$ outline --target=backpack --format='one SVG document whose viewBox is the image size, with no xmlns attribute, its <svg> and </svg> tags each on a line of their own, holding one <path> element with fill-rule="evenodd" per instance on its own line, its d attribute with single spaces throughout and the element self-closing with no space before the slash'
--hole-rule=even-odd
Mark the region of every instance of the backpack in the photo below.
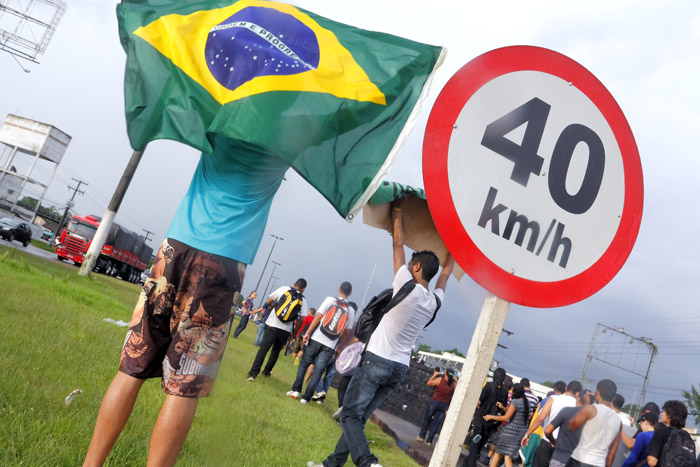
<svg viewBox="0 0 700 467">
<path fill-rule="evenodd" d="M 671 427 L 671 432 L 662 449 L 660 467 L 695 467 L 695 445 L 689 433 L 681 429 Z"/>
<path fill-rule="evenodd" d="M 277 317 L 283 322 L 290 322 L 296 320 L 302 305 L 304 297 L 301 292 L 292 287 L 290 289 L 283 293 L 277 301 L 275 305 L 274 311 Z"/>
<path fill-rule="evenodd" d="M 393 288 L 386 289 L 373 297 L 364 309 L 355 326 L 355 335 L 362 343 L 367 343 L 383 317 L 389 310 L 406 298 L 415 287 L 413 280 L 408 280 L 392 298 Z M 435 295 L 437 306 L 432 317 L 425 327 L 429 326 L 434 320 L 441 305 L 440 299 Z"/>
<path fill-rule="evenodd" d="M 363 344 L 360 342 L 356 342 L 346 347 L 339 355 L 335 363 L 335 367 L 338 373 L 342 376 L 348 376 L 352 375 L 358 366 L 361 360 L 363 352 Z"/>
<path fill-rule="evenodd" d="M 348 303 L 342 299 L 336 299 L 330 307 L 324 314 L 320 323 L 320 330 L 324 335 L 333 340 L 338 339 L 344 330 L 347 324 L 349 309 Z"/>
</svg>

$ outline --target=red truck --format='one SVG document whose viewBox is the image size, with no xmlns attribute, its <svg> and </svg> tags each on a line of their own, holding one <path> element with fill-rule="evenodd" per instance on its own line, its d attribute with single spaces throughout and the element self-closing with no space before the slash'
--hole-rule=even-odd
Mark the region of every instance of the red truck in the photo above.
<svg viewBox="0 0 700 467">
<path fill-rule="evenodd" d="M 118 223 L 113 223 L 95 266 L 95 270 L 111 276 L 118 276 L 130 282 L 137 283 L 141 274 L 147 267 L 153 253 L 153 249 L 147 245 L 142 237 L 122 227 Z M 55 251 L 59 260 L 71 260 L 80 265 L 83 261 L 100 222 L 100 218 L 93 215 L 88 215 L 84 217 L 73 216 L 61 233 L 56 242 Z"/>
</svg>

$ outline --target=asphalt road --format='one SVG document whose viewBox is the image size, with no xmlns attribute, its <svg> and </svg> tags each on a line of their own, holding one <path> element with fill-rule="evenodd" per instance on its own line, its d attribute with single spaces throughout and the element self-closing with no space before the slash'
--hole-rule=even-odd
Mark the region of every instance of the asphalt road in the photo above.
<svg viewBox="0 0 700 467">
<path fill-rule="evenodd" d="M 57 257 L 54 253 L 46 251 L 42 249 L 38 248 L 31 244 L 27 248 L 23 247 L 21 243 L 17 241 L 9 242 L 1 238 L 0 239 L 0 245 L 1 245 L 18 249 L 21 251 L 25 251 L 36 256 L 42 257 L 48 259 L 52 259 L 58 261 Z"/>
</svg>

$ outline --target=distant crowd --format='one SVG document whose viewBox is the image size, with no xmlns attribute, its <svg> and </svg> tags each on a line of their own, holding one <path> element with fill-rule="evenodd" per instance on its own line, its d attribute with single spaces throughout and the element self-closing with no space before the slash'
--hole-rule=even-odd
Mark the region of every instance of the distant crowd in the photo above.
<svg viewBox="0 0 700 467">
<path fill-rule="evenodd" d="M 679 400 L 669 400 L 660 408 L 654 402 L 646 403 L 636 421 L 621 411 L 626 399 L 617 392 L 616 384 L 607 378 L 599 381 L 594 391 L 585 389 L 579 381 L 556 382 L 552 391 L 541 401 L 531 390 L 529 380 L 525 378 L 514 384 L 501 367 L 494 371 L 493 381 L 486 384 L 481 393 L 467 440 L 469 454 L 462 467 L 476 467 L 478 460 L 492 467 L 498 467 L 502 462 L 508 467 L 518 462 L 526 467 L 700 467 L 700 456 L 696 457 L 694 440 L 684 428 L 688 412 L 686 405 Z"/>
</svg>

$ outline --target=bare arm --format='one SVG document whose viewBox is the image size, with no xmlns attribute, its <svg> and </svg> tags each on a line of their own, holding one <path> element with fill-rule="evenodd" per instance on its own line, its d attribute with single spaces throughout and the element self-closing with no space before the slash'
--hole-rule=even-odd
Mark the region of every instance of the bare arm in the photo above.
<svg viewBox="0 0 700 467">
<path fill-rule="evenodd" d="M 400 206 L 400 199 L 394 201 L 392 204 L 392 224 L 393 246 L 394 272 L 396 274 L 400 268 L 406 264 L 404 246 L 404 234 L 402 224 L 402 212 Z"/>
<path fill-rule="evenodd" d="M 609 448 L 608 453 L 606 460 L 606 467 L 611 467 L 613 463 L 618 446 L 620 442 L 621 434 L 622 430 L 622 426 L 620 423 L 620 427 L 616 436 L 612 442 Z"/>
<path fill-rule="evenodd" d="M 494 415 L 486 415 L 483 417 L 485 421 L 493 420 L 498 421 L 506 421 L 510 419 L 513 415 L 514 414 L 516 409 L 514 404 L 510 404 L 507 409 L 505 414 L 500 416 Z"/>
<path fill-rule="evenodd" d="M 592 418 L 596 415 L 597 411 L 593 405 L 586 405 L 569 421 L 568 426 L 569 431 L 575 431 L 587 421 Z"/>
<path fill-rule="evenodd" d="M 556 429 L 550 422 L 544 430 L 544 433 L 546 437 L 554 447 L 554 444 L 555 446 L 556 440 L 553 435 L 554 430 Z"/>
<path fill-rule="evenodd" d="M 529 436 L 544 422 L 549 415 L 551 411 L 553 400 L 551 397 L 547 401 L 544 407 L 540 411 L 535 421 L 531 423 L 529 428 L 521 441 L 521 446 L 527 446 L 529 440 Z"/>
<path fill-rule="evenodd" d="M 436 386 L 439 384 L 441 377 L 438 371 L 434 371 L 433 375 L 430 378 L 426 384 L 429 386 Z"/>
<path fill-rule="evenodd" d="M 621 435 L 621 441 L 628 449 L 632 449 L 635 443 L 635 439 L 628 437 L 622 430 Z"/>
<path fill-rule="evenodd" d="M 454 267 L 454 259 L 448 252 L 448 255 L 442 270 L 437 280 L 436 284 L 436 288 L 445 291 L 447 282 L 452 271 Z"/>
<path fill-rule="evenodd" d="M 311 323 L 308 329 L 305 333 L 303 337 L 303 340 L 304 344 L 308 344 L 310 337 L 320 322 L 322 317 L 322 313 L 317 312 L 314 316 L 314 318 Z"/>
</svg>

